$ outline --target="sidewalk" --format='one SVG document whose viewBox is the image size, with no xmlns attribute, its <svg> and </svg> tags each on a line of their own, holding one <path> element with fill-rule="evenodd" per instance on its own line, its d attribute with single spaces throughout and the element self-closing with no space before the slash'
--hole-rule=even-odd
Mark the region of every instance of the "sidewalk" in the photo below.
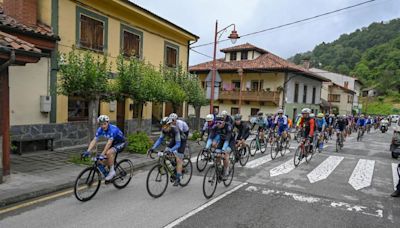
<svg viewBox="0 0 400 228">
<path fill-rule="evenodd" d="M 39 151 L 30 153 L 26 153 L 22 155 L 11 155 L 11 174 L 0 187 L 0 207 L 41 196 L 49 193 L 72 187 L 77 176 L 86 166 L 71 163 L 67 161 L 72 155 L 76 155 L 83 151 L 83 147 L 76 147 L 72 149 L 64 149 L 53 151 Z M 118 159 L 128 158 L 133 162 L 135 170 L 154 164 L 158 160 L 153 160 L 142 154 L 133 154 L 124 152 L 119 155 Z M 193 154 L 197 151 L 198 145 L 189 141 Z"/>
</svg>

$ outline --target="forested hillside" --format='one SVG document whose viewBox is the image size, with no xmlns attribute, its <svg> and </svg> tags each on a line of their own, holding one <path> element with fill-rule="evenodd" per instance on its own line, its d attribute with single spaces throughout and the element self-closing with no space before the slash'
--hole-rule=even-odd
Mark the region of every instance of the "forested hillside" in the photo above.
<svg viewBox="0 0 400 228">
<path fill-rule="evenodd" d="M 359 29 L 349 34 L 343 34 L 336 40 L 330 43 L 322 43 L 318 45 L 311 51 L 304 53 L 299 53 L 289 59 L 297 64 L 301 64 L 302 60 L 306 58 L 310 59 L 311 66 L 348 75 L 354 75 L 360 79 L 368 86 L 376 86 L 381 94 L 398 94 L 400 91 L 400 19 L 395 19 L 387 22 L 374 23 L 364 28 Z"/>
</svg>

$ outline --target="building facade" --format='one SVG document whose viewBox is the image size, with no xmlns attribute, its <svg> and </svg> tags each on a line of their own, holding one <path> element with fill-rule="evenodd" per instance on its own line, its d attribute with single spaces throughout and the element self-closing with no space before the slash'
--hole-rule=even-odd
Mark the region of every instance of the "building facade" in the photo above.
<svg viewBox="0 0 400 228">
<path fill-rule="evenodd" d="M 348 115 L 353 114 L 354 110 L 354 98 L 356 93 L 354 91 L 332 82 L 323 83 L 321 98 L 327 101 L 327 105 L 323 106 L 325 113 L 331 113 L 343 115 Z"/>
<path fill-rule="evenodd" d="M 240 112 L 245 120 L 249 120 L 249 118 L 256 115 L 259 110 L 265 113 L 274 113 L 280 108 L 284 108 L 285 113 L 292 117 L 293 113 L 296 108 L 300 110 L 305 107 L 310 107 L 316 110 L 319 105 L 322 78 L 303 68 L 281 58 L 263 49 L 248 43 L 220 50 L 225 54 L 225 57 L 217 60 L 217 70 L 221 80 L 218 90 L 218 98 L 214 104 L 214 108 L 220 111 L 225 110 L 232 115 Z M 190 72 L 197 74 L 205 90 L 211 77 L 212 61 L 195 65 L 190 67 Z M 295 102 L 293 87 L 298 83 L 302 85 L 301 90 L 299 90 L 297 96 L 303 96 L 305 86 L 310 88 L 305 94 L 306 99 L 303 103 L 302 97 Z M 204 118 L 210 111 L 209 106 L 201 108 L 201 117 Z M 315 104 L 312 104 L 312 88 L 316 88 L 314 92 L 314 100 Z M 193 116 L 194 110 L 189 107 L 189 114 Z"/>
<path fill-rule="evenodd" d="M 10 108 L 11 136 L 14 140 L 52 135 L 55 139 L 55 148 L 83 144 L 89 142 L 87 125 L 88 113 L 88 105 L 82 98 L 57 95 L 56 90 L 57 80 L 59 72 L 57 62 L 58 53 L 66 53 L 74 49 L 85 51 L 91 51 L 100 55 L 106 54 L 112 65 L 110 75 L 115 75 L 116 67 L 115 60 L 119 54 L 133 55 L 148 62 L 157 67 L 161 65 L 172 67 L 180 65 L 187 70 L 188 63 L 190 42 L 196 41 L 198 37 L 184 29 L 127 0 L 16 0 L 0 0 L 4 4 L 12 1 L 16 7 L 21 7 L 15 10 L 23 15 L 29 15 L 32 22 L 32 28 L 38 30 L 36 36 L 43 36 L 47 35 L 52 38 L 57 37 L 54 47 L 46 49 L 47 56 L 41 58 L 38 63 L 15 67 L 10 67 Z M 121 102 L 102 102 L 99 108 L 100 114 L 105 114 L 110 116 L 111 121 L 116 123 L 127 133 L 139 130 L 150 131 L 152 120 L 157 121 L 170 110 L 170 104 L 161 103 L 157 104 L 148 103 L 144 105 L 142 113 L 138 113 L 140 106 L 133 100 L 127 99 Z M 47 99 L 51 104 L 51 110 L 47 111 L 42 110 L 41 99 Z M 142 129 L 137 128 L 137 119 L 139 115 L 143 117 Z M 187 108 L 184 103 L 179 114 L 185 117 Z M 19 22 L 24 19 L 20 17 L 13 20 Z M 28 79 L 23 76 L 32 75 Z"/>
</svg>

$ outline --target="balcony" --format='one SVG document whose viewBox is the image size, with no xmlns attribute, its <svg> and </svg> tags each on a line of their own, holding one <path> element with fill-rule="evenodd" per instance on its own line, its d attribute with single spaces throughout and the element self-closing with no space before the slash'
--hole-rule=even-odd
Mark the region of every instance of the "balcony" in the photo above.
<svg viewBox="0 0 400 228">
<path fill-rule="evenodd" d="M 271 102 L 275 104 L 275 105 L 279 105 L 280 93 L 275 91 L 242 91 L 242 101 L 266 102 Z M 239 91 L 220 91 L 219 96 L 219 100 L 239 100 Z"/>
</svg>

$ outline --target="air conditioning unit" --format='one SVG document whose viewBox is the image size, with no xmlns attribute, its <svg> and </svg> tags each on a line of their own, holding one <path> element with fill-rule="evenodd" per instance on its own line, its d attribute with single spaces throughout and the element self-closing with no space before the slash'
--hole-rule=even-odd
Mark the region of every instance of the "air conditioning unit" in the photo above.
<svg viewBox="0 0 400 228">
<path fill-rule="evenodd" d="M 40 96 L 40 112 L 47 113 L 49 113 L 51 110 L 51 96 Z"/>
</svg>

